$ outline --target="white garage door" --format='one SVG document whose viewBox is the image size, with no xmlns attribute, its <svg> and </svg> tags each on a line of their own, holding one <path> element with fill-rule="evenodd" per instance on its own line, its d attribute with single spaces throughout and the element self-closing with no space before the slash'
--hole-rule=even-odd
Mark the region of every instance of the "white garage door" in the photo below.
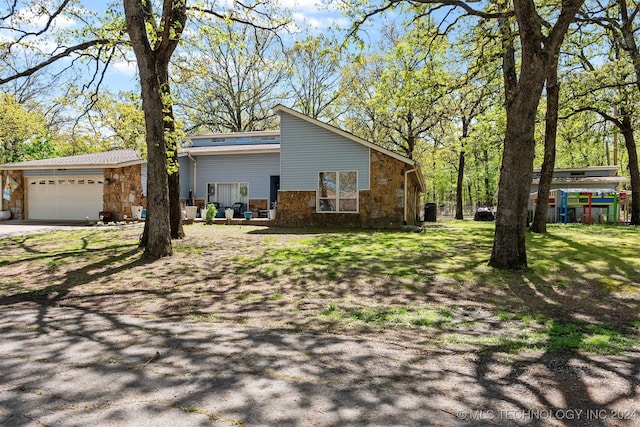
<svg viewBox="0 0 640 427">
<path fill-rule="evenodd" d="M 103 208 L 103 178 L 96 176 L 75 176 L 71 177 L 28 177 L 28 218 L 35 220 L 85 220 L 88 216 L 89 220 L 97 220 L 100 212 Z"/>
</svg>

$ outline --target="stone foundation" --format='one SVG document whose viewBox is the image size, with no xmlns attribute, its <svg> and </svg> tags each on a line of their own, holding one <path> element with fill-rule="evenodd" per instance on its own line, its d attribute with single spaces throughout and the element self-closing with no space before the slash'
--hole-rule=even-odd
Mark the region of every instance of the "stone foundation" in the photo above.
<svg viewBox="0 0 640 427">
<path fill-rule="evenodd" d="M 119 168 L 105 169 L 104 174 L 105 181 L 103 195 L 103 210 L 112 212 L 112 220 L 123 220 L 125 215 L 129 218 L 133 218 L 132 210 L 132 206 L 146 206 L 146 199 L 143 195 L 142 181 L 141 176 L 141 164 Z"/>
<path fill-rule="evenodd" d="M 371 150 L 370 191 L 359 190 L 359 213 L 316 213 L 316 191 L 280 191 L 278 195 L 278 213 L 276 225 L 296 227 L 307 226 L 336 226 L 352 228 L 400 228 L 404 220 L 404 206 L 405 172 L 411 169 L 410 165 L 374 150 Z M 413 223 L 416 204 L 416 192 L 419 187 L 413 173 L 408 176 L 408 223 Z"/>
<path fill-rule="evenodd" d="M 11 199 L 8 201 L 2 198 L 2 210 L 9 210 L 12 214 L 12 219 L 23 219 L 24 215 L 25 199 L 25 184 L 22 171 L 20 170 L 13 170 L 9 171 L 3 171 L 1 175 L 2 180 L 0 188 L 3 193 L 7 180 L 7 176 L 11 177 L 19 186 L 11 193 Z"/>
</svg>

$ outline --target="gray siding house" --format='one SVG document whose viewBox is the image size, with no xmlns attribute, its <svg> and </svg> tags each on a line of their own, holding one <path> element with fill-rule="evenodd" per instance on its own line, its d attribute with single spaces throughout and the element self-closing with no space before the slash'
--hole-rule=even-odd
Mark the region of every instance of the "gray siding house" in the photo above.
<svg viewBox="0 0 640 427">
<path fill-rule="evenodd" d="M 420 209 L 420 194 L 424 189 L 423 177 L 417 162 L 281 105 L 273 109 L 281 118 L 281 129 L 277 131 L 200 135 L 188 137 L 190 144 L 179 152 L 181 198 L 184 204 L 203 208 L 209 204 L 217 204 L 221 216 L 225 207 L 235 207 L 237 217 L 249 210 L 258 217 L 266 217 L 271 209 L 277 204 L 275 224 L 285 226 L 328 226 L 394 228 L 417 221 Z M 68 220 L 97 219 L 106 214 L 114 220 L 141 216 L 146 200 L 146 163 L 137 152 L 130 149 L 110 152 L 1 165 L 3 184 L 11 188 L 11 198 L 3 201 L 3 210 L 11 210 L 15 218 L 19 214 L 26 219 L 55 219 Z"/>
<path fill-rule="evenodd" d="M 210 203 L 218 204 L 220 217 L 223 208 L 235 205 L 264 217 L 268 210 L 277 204 L 276 224 L 286 226 L 322 226 L 329 225 L 359 227 L 394 228 L 406 223 L 413 223 L 419 215 L 420 195 L 424 188 L 423 178 L 417 163 L 337 128 L 311 118 L 279 104 L 273 109 L 281 118 L 280 131 L 190 136 L 191 146 L 184 148 L 180 156 L 181 196 L 187 203 L 202 207 Z"/>
<path fill-rule="evenodd" d="M 280 171 L 280 131 L 266 131 L 262 132 L 199 135 L 190 137 L 191 146 L 184 148 L 179 156 L 181 191 L 181 197 L 186 203 L 201 207 L 214 202 L 219 208 L 219 217 L 225 207 L 231 207 L 235 204 L 242 204 L 240 211 L 255 211 L 264 216 L 277 200 Z"/>
<path fill-rule="evenodd" d="M 396 228 L 405 223 L 415 223 L 419 217 L 420 195 L 424 190 L 424 183 L 419 163 L 337 128 L 309 117 L 289 108 L 279 105 L 273 109 L 281 118 L 281 183 L 278 199 L 277 224 L 291 226 L 324 226 L 329 225 L 374 228 Z"/>
</svg>

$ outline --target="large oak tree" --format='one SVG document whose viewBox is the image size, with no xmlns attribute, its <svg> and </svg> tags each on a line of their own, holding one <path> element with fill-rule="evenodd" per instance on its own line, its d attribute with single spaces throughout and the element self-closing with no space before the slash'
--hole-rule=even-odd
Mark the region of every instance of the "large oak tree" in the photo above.
<svg viewBox="0 0 640 427">
<path fill-rule="evenodd" d="M 152 2 L 143 0 L 124 0 L 124 8 L 127 30 L 136 57 L 139 72 L 146 131 L 148 181 L 154 184 L 147 187 L 147 218 L 143 242 L 148 255 L 155 258 L 172 255 L 169 201 L 169 179 L 167 159 L 168 149 L 177 147 L 169 147 L 167 143 L 170 129 L 165 123 L 174 119 L 171 115 L 168 84 L 168 69 L 171 57 L 177 46 L 186 22 L 186 0 L 164 0 L 161 14 L 156 14 L 152 7 Z"/>
<path fill-rule="evenodd" d="M 355 27 L 359 27 L 370 17 L 398 6 L 422 4 L 426 8 L 417 10 L 417 16 L 431 15 L 445 6 L 461 10 L 463 14 L 479 17 L 484 20 L 497 19 L 503 41 L 502 67 L 505 90 L 505 105 L 507 120 L 504 142 L 504 148 L 498 192 L 498 206 L 493 247 L 489 265 L 505 269 L 518 269 L 527 267 L 527 260 L 525 239 L 529 197 L 535 149 L 534 133 L 537 113 L 548 70 L 559 51 L 569 27 L 585 0 L 566 0 L 559 4 L 552 2 L 540 6 L 533 0 L 514 0 L 510 2 L 484 3 L 485 9 L 476 8 L 479 2 L 452 0 L 418 0 L 414 2 L 385 1 L 380 4 L 366 4 L 364 9 L 351 6 L 353 14 L 360 14 Z M 555 17 L 555 22 L 543 20 L 541 9 L 555 9 L 549 16 Z M 452 24 L 446 24 L 445 29 L 450 28 Z"/>
</svg>

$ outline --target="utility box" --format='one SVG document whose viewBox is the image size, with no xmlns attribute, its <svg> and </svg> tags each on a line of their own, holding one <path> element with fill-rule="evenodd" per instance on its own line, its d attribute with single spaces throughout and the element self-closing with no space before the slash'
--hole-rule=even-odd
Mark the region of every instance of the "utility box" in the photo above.
<svg viewBox="0 0 640 427">
<path fill-rule="evenodd" d="M 426 202 L 424 208 L 424 221 L 427 222 L 436 222 L 436 213 L 437 207 L 436 203 L 432 202 Z"/>
</svg>

